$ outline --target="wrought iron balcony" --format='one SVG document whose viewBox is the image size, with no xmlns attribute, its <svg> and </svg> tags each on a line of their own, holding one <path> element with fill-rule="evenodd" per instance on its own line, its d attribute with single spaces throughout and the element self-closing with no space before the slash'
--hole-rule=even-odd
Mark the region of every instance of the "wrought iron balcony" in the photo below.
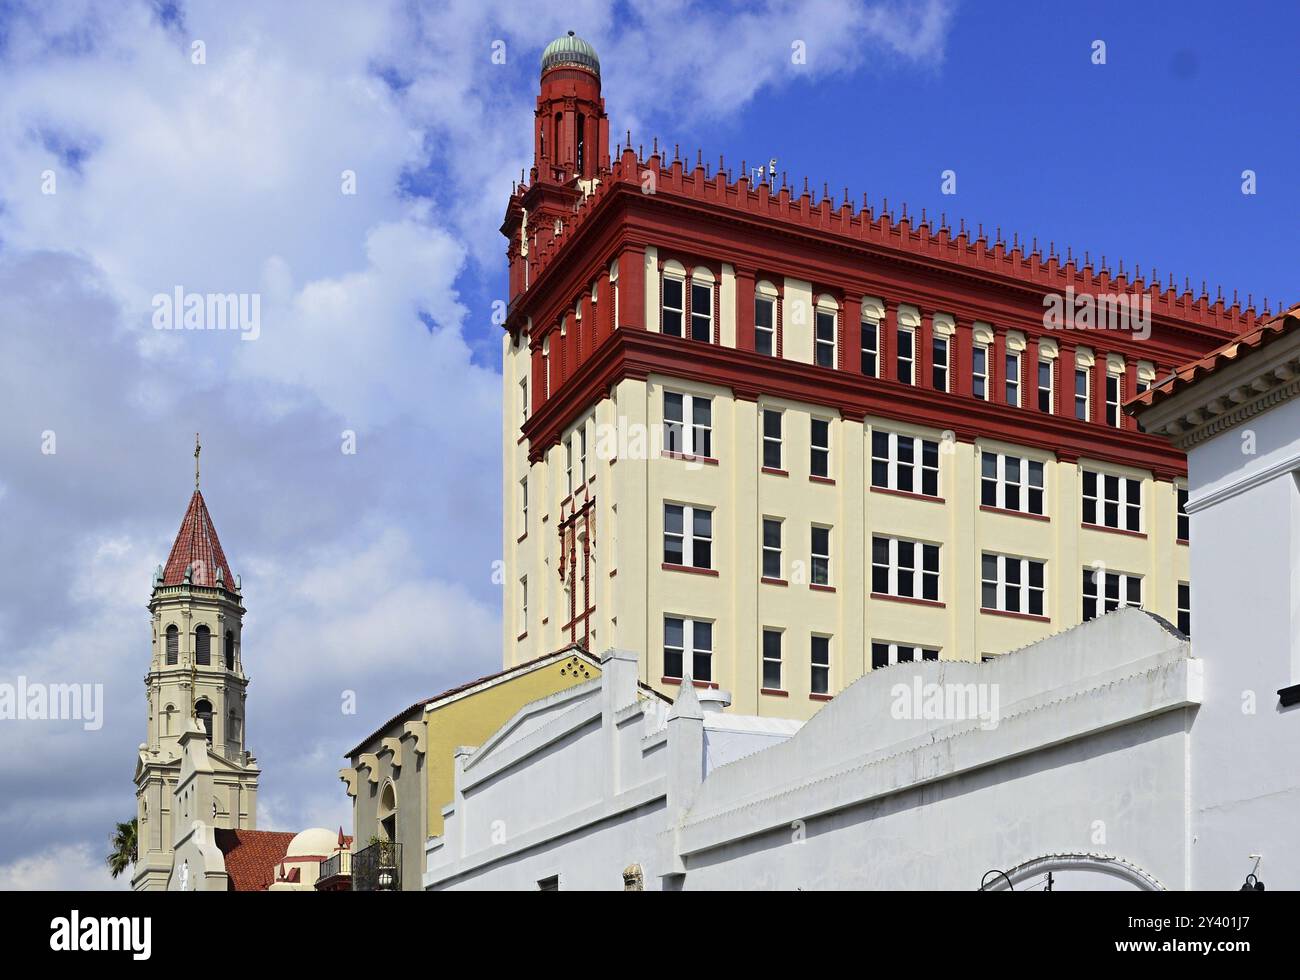
<svg viewBox="0 0 1300 980">
<path fill-rule="evenodd" d="M 352 861 L 352 886 L 354 891 L 396 891 L 401 889 L 402 843 L 389 841 L 377 841 L 354 855 Z"/>
<path fill-rule="evenodd" d="M 352 865 L 352 854 L 348 851 L 342 851 L 320 862 L 317 888 L 321 890 L 348 889 Z"/>
</svg>

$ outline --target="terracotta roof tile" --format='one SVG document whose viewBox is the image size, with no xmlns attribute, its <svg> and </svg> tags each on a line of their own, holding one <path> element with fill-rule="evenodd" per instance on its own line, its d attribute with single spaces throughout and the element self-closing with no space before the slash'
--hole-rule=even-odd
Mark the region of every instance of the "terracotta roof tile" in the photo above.
<svg viewBox="0 0 1300 980">
<path fill-rule="evenodd" d="M 215 841 L 224 855 L 230 891 L 264 891 L 273 883 L 277 866 L 284 859 L 289 845 L 296 835 L 290 832 L 214 829 Z"/>
<path fill-rule="evenodd" d="M 1132 414 L 1157 404 L 1192 384 L 1262 348 L 1300 327 L 1300 305 L 1279 314 L 1200 357 L 1176 368 L 1174 372 L 1143 393 L 1125 402 L 1125 411 Z"/>
<path fill-rule="evenodd" d="M 221 574 L 221 587 L 233 593 L 235 582 L 201 492 L 196 489 L 193 494 L 164 569 L 162 585 L 179 585 L 184 583 L 187 570 L 194 568 L 191 580 L 193 584 L 210 587 L 218 587 L 218 570 Z"/>
</svg>

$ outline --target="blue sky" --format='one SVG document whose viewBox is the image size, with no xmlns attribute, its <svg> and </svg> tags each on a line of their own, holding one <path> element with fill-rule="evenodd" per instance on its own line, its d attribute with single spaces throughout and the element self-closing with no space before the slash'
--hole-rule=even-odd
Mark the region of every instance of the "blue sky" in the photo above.
<svg viewBox="0 0 1300 980">
<path fill-rule="evenodd" d="M 1295 302 L 1297 179 L 1296 5 L 865 3 L 830 0 L 748 3 L 733 9 L 681 0 L 528 4 L 477 0 L 443 3 L 25 3 L 0 1 L 0 363 L 5 367 L 0 466 L 0 678 L 103 682 L 108 700 L 103 730 L 87 734 L 77 724 L 0 721 L 0 887 L 107 886 L 101 858 L 112 823 L 135 812 L 130 777 L 144 729 L 150 571 L 165 558 L 190 493 L 193 432 L 204 433 L 204 491 L 231 564 L 244 580 L 250 743 L 262 763 L 261 825 L 279 830 L 344 823 L 350 810 L 335 775 L 343 750 L 406 704 L 498 666 L 500 597 L 491 570 L 500 553 L 499 332 L 489 313 L 505 291 L 504 243 L 497 232 L 511 181 L 528 162 L 538 59 L 545 42 L 572 28 L 597 46 L 613 129 L 751 162 L 774 155 L 792 178 L 969 220 L 1216 284 Z M 150 298 L 175 289 L 259 294 L 264 318 L 257 343 L 219 332 L 159 332 L 150 327 Z M 956 198 L 939 194 L 941 171 L 958 173 Z M 1240 194 L 1243 169 L 1258 172 L 1258 194 Z M 807 65 L 790 64 L 791 41 L 807 42 Z M 1093 40 L 1107 42 L 1107 65 L 1090 64 Z M 356 432 L 357 454 L 340 452 L 342 433 Z M 346 691 L 357 692 L 357 715 L 339 710 Z M 340 192 L 344 170 L 357 175 L 357 194 Z M 494 40 L 507 42 L 506 64 L 490 60 Z M 57 433 L 57 453 L 41 453 L 43 432 Z"/>
</svg>

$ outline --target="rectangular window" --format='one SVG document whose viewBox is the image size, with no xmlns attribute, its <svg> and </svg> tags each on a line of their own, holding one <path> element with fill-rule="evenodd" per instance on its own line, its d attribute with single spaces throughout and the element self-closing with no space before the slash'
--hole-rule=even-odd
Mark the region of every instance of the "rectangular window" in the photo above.
<svg viewBox="0 0 1300 980">
<path fill-rule="evenodd" d="M 712 527 L 712 513 L 710 509 L 692 506 L 664 503 L 664 563 L 706 569 L 711 569 Z"/>
<path fill-rule="evenodd" d="M 1190 606 L 1190 584 L 1181 581 L 1178 585 L 1177 608 L 1178 629 L 1186 636 L 1191 637 Z"/>
<path fill-rule="evenodd" d="M 585 424 L 577 432 L 579 443 L 579 488 L 587 480 L 587 440 Z"/>
<path fill-rule="evenodd" d="M 972 393 L 974 397 L 983 400 L 988 400 L 988 350 L 986 346 L 977 345 L 972 348 Z"/>
<path fill-rule="evenodd" d="M 830 420 L 811 418 L 810 450 L 810 475 L 823 478 L 830 478 Z"/>
<path fill-rule="evenodd" d="M 1083 523 L 1115 529 L 1141 533 L 1142 529 L 1142 480 L 1084 470 L 1082 476 L 1083 496 L 1082 511 Z"/>
<path fill-rule="evenodd" d="M 981 506 L 1039 515 L 1043 515 L 1045 498 L 1044 488 L 1045 468 L 1043 462 L 983 450 L 981 454 Z"/>
<path fill-rule="evenodd" d="M 1099 568 L 1084 568 L 1082 573 L 1083 589 L 1083 622 L 1125 606 L 1140 607 L 1142 603 L 1142 577 L 1126 573 L 1103 570 Z"/>
<path fill-rule="evenodd" d="M 822 310 L 818 310 L 815 315 L 815 362 L 818 366 L 831 368 L 835 367 L 836 325 L 836 318 L 834 313 Z"/>
<path fill-rule="evenodd" d="M 528 380 L 526 378 L 520 380 L 519 385 L 520 393 L 519 397 L 520 407 L 520 424 L 522 425 L 527 422 L 529 415 Z"/>
<path fill-rule="evenodd" d="M 813 694 L 825 695 L 829 693 L 830 649 L 830 636 L 812 635 L 810 655 L 811 667 L 810 690 Z"/>
<path fill-rule="evenodd" d="M 526 475 L 520 482 L 519 486 L 520 492 L 520 508 L 521 524 L 520 535 L 526 535 L 528 527 L 528 509 L 529 505 L 528 496 L 528 478 Z"/>
<path fill-rule="evenodd" d="M 948 392 L 949 361 L 949 339 L 945 336 L 935 335 L 932 342 L 932 385 L 935 390 Z"/>
<path fill-rule="evenodd" d="M 830 586 L 830 527 L 813 525 L 811 529 L 811 545 L 812 585 Z"/>
<path fill-rule="evenodd" d="M 528 630 L 528 581 L 527 576 L 522 576 L 519 581 L 520 608 L 519 611 L 519 633 L 526 633 Z"/>
<path fill-rule="evenodd" d="M 1006 353 L 1005 360 L 1006 367 L 1005 386 L 1006 404 L 1014 406 L 1020 406 L 1020 356 L 1018 352 Z"/>
<path fill-rule="evenodd" d="M 762 523 L 762 578 L 777 580 L 782 580 L 782 542 L 783 520 L 776 518 L 770 518 L 764 517 Z"/>
<path fill-rule="evenodd" d="M 573 435 L 571 434 L 565 441 L 566 475 L 566 483 L 567 491 L 571 494 L 573 490 Z"/>
<path fill-rule="evenodd" d="M 939 496 L 939 447 L 936 441 L 873 429 L 872 436 L 871 485 L 878 488 L 895 490 L 935 497 Z"/>
<path fill-rule="evenodd" d="M 871 645 L 872 653 L 872 668 L 876 669 L 893 664 L 922 661 L 937 661 L 939 657 L 939 649 L 915 645 L 873 641 Z"/>
<path fill-rule="evenodd" d="M 1190 541 L 1190 519 L 1186 509 L 1188 498 L 1188 488 L 1181 487 L 1176 489 L 1177 495 L 1177 540 L 1182 541 Z"/>
<path fill-rule="evenodd" d="M 981 563 L 981 607 L 985 609 L 1039 616 L 1045 616 L 1045 561 L 984 552 Z"/>
<path fill-rule="evenodd" d="M 713 284 L 692 282 L 691 289 L 691 336 L 694 340 L 708 342 L 712 341 L 713 307 Z"/>
<path fill-rule="evenodd" d="M 713 622 L 667 615 L 664 618 L 663 669 L 665 678 L 684 679 L 683 669 L 689 666 L 691 678 L 696 681 L 712 682 L 711 670 Z"/>
<path fill-rule="evenodd" d="M 684 282 L 680 279 L 664 276 L 662 284 L 661 332 L 667 335 L 681 337 L 683 333 L 684 305 Z"/>
<path fill-rule="evenodd" d="M 755 297 L 755 344 L 757 353 L 771 356 L 776 353 L 775 326 L 775 301 L 769 298 Z"/>
<path fill-rule="evenodd" d="M 664 391 L 664 447 L 666 452 L 695 457 L 712 458 L 711 445 L 711 398 Z"/>
<path fill-rule="evenodd" d="M 1053 377 L 1052 364 L 1050 360 L 1040 359 L 1038 363 L 1038 407 L 1040 411 L 1050 414 L 1053 410 Z"/>
<path fill-rule="evenodd" d="M 864 318 L 861 322 L 861 370 L 865 377 L 879 377 L 878 364 L 878 321 Z"/>
<path fill-rule="evenodd" d="M 782 433 L 783 417 L 781 411 L 766 408 L 763 412 L 763 443 L 762 447 L 763 459 L 763 468 L 782 470 Z"/>
<path fill-rule="evenodd" d="M 1087 421 L 1090 415 L 1089 406 L 1089 387 L 1088 370 L 1081 368 L 1075 368 L 1075 413 L 1076 419 Z"/>
<path fill-rule="evenodd" d="M 762 632 L 762 685 L 765 690 L 782 690 L 782 645 L 783 635 L 781 630 L 764 628 Z"/>
<path fill-rule="evenodd" d="M 872 536 L 872 592 L 884 595 L 939 601 L 940 581 L 939 545 L 882 536 Z"/>
<path fill-rule="evenodd" d="M 1122 380 L 1120 375 L 1115 373 L 1107 373 L 1106 380 L 1106 424 L 1115 427 L 1120 427 L 1122 418 L 1120 410 L 1122 391 Z"/>
<path fill-rule="evenodd" d="M 905 384 L 914 384 L 914 348 L 915 336 L 912 330 L 899 328 L 897 335 L 897 358 L 898 380 Z"/>
</svg>

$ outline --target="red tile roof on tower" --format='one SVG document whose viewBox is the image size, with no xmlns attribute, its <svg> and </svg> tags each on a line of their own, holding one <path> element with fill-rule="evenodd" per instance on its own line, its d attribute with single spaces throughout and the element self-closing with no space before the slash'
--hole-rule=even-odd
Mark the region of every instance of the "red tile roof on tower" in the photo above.
<svg viewBox="0 0 1300 980">
<path fill-rule="evenodd" d="M 230 891 L 264 891 L 274 882 L 276 869 L 285 857 L 289 845 L 296 835 L 290 832 L 246 830 L 214 829 L 215 842 L 224 856 Z"/>
<path fill-rule="evenodd" d="M 1131 415 L 1158 403 L 1218 370 L 1266 346 L 1272 342 L 1300 328 L 1300 304 L 1263 322 L 1204 355 L 1180 366 L 1145 392 L 1127 401 L 1125 407 Z"/>
<path fill-rule="evenodd" d="M 191 584 L 217 588 L 218 569 L 221 574 L 221 587 L 233 593 L 235 582 L 201 492 L 195 489 L 164 569 L 162 585 L 183 585 L 187 570 L 193 568 Z"/>
</svg>

